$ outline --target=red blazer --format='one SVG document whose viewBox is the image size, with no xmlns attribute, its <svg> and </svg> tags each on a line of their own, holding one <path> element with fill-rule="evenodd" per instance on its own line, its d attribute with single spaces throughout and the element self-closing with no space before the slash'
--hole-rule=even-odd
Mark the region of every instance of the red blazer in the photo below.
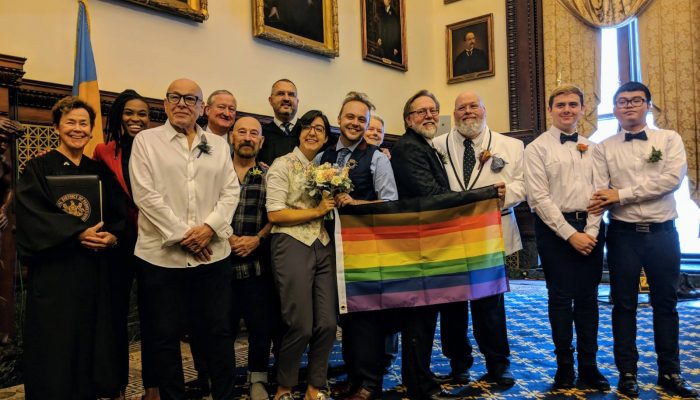
<svg viewBox="0 0 700 400">
<path fill-rule="evenodd" d="M 125 181 L 122 168 L 122 151 L 119 152 L 116 158 L 115 157 L 116 142 L 112 141 L 108 143 L 98 143 L 94 150 L 93 157 L 95 161 L 101 162 L 106 166 L 114 173 L 115 177 L 120 185 L 129 198 L 131 197 L 130 193 Z"/>
<path fill-rule="evenodd" d="M 108 143 L 99 143 L 95 148 L 93 154 L 93 159 L 104 164 L 108 169 L 112 171 L 115 177 L 129 200 L 128 210 L 129 216 L 134 224 L 134 226 L 137 226 L 137 222 L 138 210 L 134 203 L 124 178 L 124 172 L 122 168 L 122 154 L 121 150 L 115 158 L 115 154 L 116 142 L 112 141 Z"/>
</svg>

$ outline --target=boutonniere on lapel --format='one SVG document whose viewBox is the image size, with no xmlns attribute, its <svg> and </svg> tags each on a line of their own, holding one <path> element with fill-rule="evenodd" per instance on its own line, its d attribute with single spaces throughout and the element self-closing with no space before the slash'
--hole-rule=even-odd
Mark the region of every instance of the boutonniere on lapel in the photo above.
<svg viewBox="0 0 700 400">
<path fill-rule="evenodd" d="M 478 157 L 479 163 L 479 168 L 481 168 L 488 160 L 492 158 L 492 154 L 487 148 L 486 150 L 482 150 Z"/>
<path fill-rule="evenodd" d="M 434 150 L 438 156 L 442 163 L 446 165 L 448 162 L 448 155 L 444 152 L 436 148 L 434 148 Z"/>
<path fill-rule="evenodd" d="M 663 159 L 663 155 L 661 150 L 656 148 L 652 146 L 652 150 L 647 160 L 647 162 L 651 163 L 655 163 Z"/>
<path fill-rule="evenodd" d="M 263 174 L 263 170 L 259 168 L 257 166 L 250 170 L 249 174 L 252 176 L 262 176 Z"/>
<path fill-rule="evenodd" d="M 492 162 L 490 168 L 493 172 L 500 172 L 505 166 L 508 162 L 501 158 L 493 154 L 492 158 Z"/>
<path fill-rule="evenodd" d="M 197 157 L 198 158 L 204 153 L 208 155 L 212 154 L 211 153 L 211 147 L 208 143 L 204 134 L 203 133 L 201 137 L 201 141 L 196 147 L 199 151 L 199 153 Z"/>
<path fill-rule="evenodd" d="M 576 147 L 576 148 L 579 152 L 582 158 L 584 153 L 588 150 L 589 146 L 583 143 L 578 143 Z"/>
</svg>

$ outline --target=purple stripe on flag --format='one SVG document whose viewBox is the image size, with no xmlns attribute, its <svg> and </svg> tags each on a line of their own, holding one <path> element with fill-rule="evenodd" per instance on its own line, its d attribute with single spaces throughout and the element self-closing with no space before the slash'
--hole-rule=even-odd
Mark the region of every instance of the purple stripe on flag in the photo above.
<svg viewBox="0 0 700 400">
<path fill-rule="evenodd" d="M 417 291 L 386 293 L 379 295 L 350 296 L 347 298 L 348 312 L 367 311 L 382 309 L 423 306 L 470 300 L 476 299 L 502 293 L 509 291 L 508 280 L 505 278 L 495 281 L 474 285 L 466 285 Z"/>
</svg>

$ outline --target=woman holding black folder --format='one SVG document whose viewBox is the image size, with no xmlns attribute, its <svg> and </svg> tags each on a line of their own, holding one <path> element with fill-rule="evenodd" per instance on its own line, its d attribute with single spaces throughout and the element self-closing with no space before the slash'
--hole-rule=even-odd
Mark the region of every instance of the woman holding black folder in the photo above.
<svg viewBox="0 0 700 400">
<path fill-rule="evenodd" d="M 96 114 L 86 102 L 74 97 L 66 97 L 57 102 L 52 111 L 53 123 L 60 140 L 58 148 L 28 162 L 17 186 L 17 248 L 23 264 L 29 269 L 26 314 L 24 330 L 24 371 L 26 400 L 40 399 L 67 400 L 117 396 L 120 389 L 115 368 L 115 348 L 110 314 L 109 281 L 105 259 L 117 243 L 117 233 L 123 229 L 125 216 L 124 205 L 112 201 L 119 188 L 110 173 L 100 164 L 83 155 L 83 150 L 90 140 Z M 58 197 L 53 177 L 59 177 L 69 192 Z M 78 185 L 71 187 L 71 182 L 92 182 L 92 186 Z M 102 183 L 102 197 L 98 193 L 96 175 Z"/>
<path fill-rule="evenodd" d="M 132 199 L 128 168 L 133 140 L 136 135 L 149 127 L 150 121 L 149 115 L 150 109 L 145 99 L 134 90 L 126 89 L 116 98 L 109 112 L 105 132 L 105 143 L 100 143 L 96 146 L 93 158 L 107 167 L 112 173 L 121 188 L 121 199 L 129 211 L 124 234 L 115 250 L 114 255 L 108 260 L 112 293 L 112 314 L 117 344 L 117 364 L 120 386 L 124 392 L 128 383 L 129 365 L 127 321 L 128 317 L 130 296 L 134 275 L 138 277 L 134 252 L 138 228 L 137 224 L 138 210 Z M 147 324 L 141 323 L 141 332 L 142 378 L 145 391 L 144 400 L 159 400 L 159 392 L 153 369 L 150 337 L 144 328 Z M 143 295 L 139 292 L 139 299 Z"/>
</svg>

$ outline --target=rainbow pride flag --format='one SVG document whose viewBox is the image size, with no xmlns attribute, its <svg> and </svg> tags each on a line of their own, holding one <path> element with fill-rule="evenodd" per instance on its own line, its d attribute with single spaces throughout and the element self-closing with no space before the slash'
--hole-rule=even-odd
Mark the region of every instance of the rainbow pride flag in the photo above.
<svg viewBox="0 0 700 400">
<path fill-rule="evenodd" d="M 477 299 L 506 292 L 509 288 L 505 267 L 505 259 L 500 210 L 495 189 L 490 187 L 464 192 L 456 192 L 437 196 L 347 207 L 340 210 L 335 228 L 337 276 L 339 299 L 339 308 L 341 313 L 430 305 Z"/>
<path fill-rule="evenodd" d="M 72 94 L 85 101 L 92 106 L 96 114 L 95 124 L 92 133 L 92 138 L 85 148 L 84 153 L 89 156 L 92 156 L 94 149 L 98 143 L 104 143 L 102 127 L 102 118 L 100 98 L 100 93 L 97 80 L 96 69 L 90 35 L 90 27 L 89 12 L 87 0 L 78 0 L 78 14 L 76 34 L 76 42 L 74 76 Z"/>
</svg>

